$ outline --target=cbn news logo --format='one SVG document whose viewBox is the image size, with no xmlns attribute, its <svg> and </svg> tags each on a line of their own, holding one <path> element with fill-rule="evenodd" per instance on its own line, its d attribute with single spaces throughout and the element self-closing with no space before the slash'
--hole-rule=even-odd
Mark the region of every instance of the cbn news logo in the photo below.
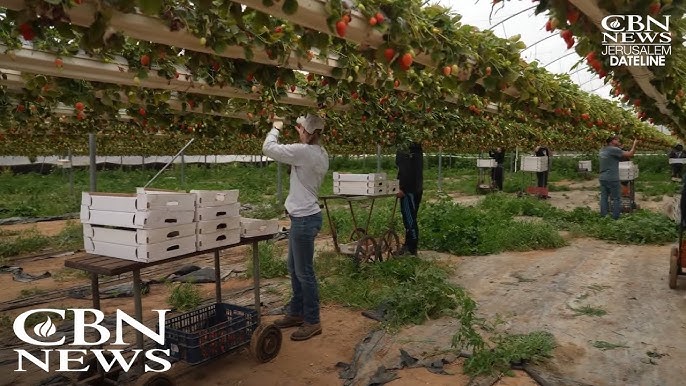
<svg viewBox="0 0 686 386">
<path fill-rule="evenodd" d="M 104 319 L 104 313 L 96 309 L 37 309 L 24 312 L 14 320 L 13 329 L 16 336 L 26 343 L 36 346 L 44 347 L 63 346 L 94 346 L 101 345 L 109 341 L 111 337 L 110 330 L 100 324 Z M 20 349 L 13 349 L 18 355 L 18 366 L 15 372 L 23 372 L 27 371 L 24 366 L 26 360 L 46 372 L 50 371 L 50 357 L 56 354 L 59 364 L 56 371 L 65 372 L 77 372 L 88 371 L 89 366 L 83 367 L 85 357 L 89 351 L 93 353 L 96 359 L 105 371 L 109 371 L 118 362 L 124 372 L 128 372 L 141 353 L 149 360 L 161 364 L 163 369 L 155 369 L 145 364 L 145 372 L 165 372 L 171 368 L 171 364 L 166 358 L 157 355 L 163 354 L 168 357 L 171 349 L 131 350 L 133 357 L 128 361 L 121 355 L 124 350 L 114 349 L 43 349 L 35 356 L 26 350 Z M 165 314 L 171 310 L 151 310 L 158 313 L 158 334 L 121 310 L 116 311 L 116 322 L 115 339 L 110 345 L 129 346 L 123 339 L 123 328 L 124 322 L 163 347 L 165 338 Z M 65 336 L 57 340 L 44 340 L 56 334 L 57 328 L 48 315 L 45 321 L 34 326 L 33 330 L 34 334 L 39 340 L 32 337 L 26 332 L 26 321 L 32 314 L 39 313 L 53 314 L 65 319 L 66 311 L 72 311 L 74 315 L 74 331 L 73 340 L 67 344 Z M 100 337 L 94 342 L 86 341 L 85 331 L 87 327 L 96 331 Z M 86 322 L 87 315 L 95 318 L 93 322 Z"/>
<path fill-rule="evenodd" d="M 666 56 L 671 55 L 672 34 L 669 29 L 670 25 L 670 15 L 663 15 L 660 20 L 648 15 L 644 16 L 638 15 L 608 15 L 600 21 L 603 29 L 602 36 L 602 43 L 603 47 L 602 54 L 609 57 L 611 66 L 666 66 Z"/>
</svg>

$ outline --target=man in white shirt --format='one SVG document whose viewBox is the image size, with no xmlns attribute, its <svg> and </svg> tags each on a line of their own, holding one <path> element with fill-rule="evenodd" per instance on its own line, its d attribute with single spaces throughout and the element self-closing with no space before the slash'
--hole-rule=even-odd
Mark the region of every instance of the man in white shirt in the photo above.
<svg viewBox="0 0 686 386">
<path fill-rule="evenodd" d="M 278 138 L 284 122 L 275 122 L 265 140 L 262 148 L 264 155 L 277 161 L 291 165 L 289 194 L 285 202 L 285 206 L 291 220 L 288 248 L 288 266 L 292 287 L 292 296 L 286 316 L 276 321 L 275 325 L 280 328 L 299 327 L 291 336 L 292 341 L 306 340 L 321 333 L 319 298 L 318 286 L 313 266 L 314 250 L 314 240 L 322 226 L 322 214 L 318 202 L 319 190 L 329 166 L 328 152 L 320 145 L 320 138 L 325 125 L 324 120 L 316 115 L 309 114 L 296 120 L 300 143 L 292 144 L 278 144 Z"/>
</svg>

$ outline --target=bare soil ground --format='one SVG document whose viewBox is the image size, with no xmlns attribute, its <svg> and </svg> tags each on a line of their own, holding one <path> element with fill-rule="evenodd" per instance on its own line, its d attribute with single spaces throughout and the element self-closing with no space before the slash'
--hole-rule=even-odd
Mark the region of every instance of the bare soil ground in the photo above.
<svg viewBox="0 0 686 386">
<path fill-rule="evenodd" d="M 503 317 L 506 331 L 517 333 L 545 330 L 553 333 L 559 343 L 552 360 L 534 369 L 551 385 L 682 385 L 686 350 L 681 343 L 686 337 L 686 303 L 683 290 L 668 290 L 667 281 L 669 246 L 623 246 L 590 239 L 576 239 L 562 249 L 470 257 L 462 257 L 425 251 L 422 257 L 443 260 L 457 269 L 453 281 L 467 289 L 478 302 L 480 313 L 487 318 Z M 179 384 L 226 385 L 340 385 L 338 362 L 352 363 L 356 347 L 379 324 L 360 315 L 360 311 L 328 305 L 322 308 L 323 334 L 305 342 L 292 342 L 286 329 L 280 354 L 274 361 L 259 365 L 245 352 L 225 356 L 200 366 L 175 365 L 171 372 Z M 370 359 L 360 367 L 354 384 L 365 385 L 381 364 L 389 368 L 399 365 L 401 347 L 419 359 L 446 352 L 456 328 L 453 320 L 442 319 L 404 329 L 396 334 L 384 334 L 370 354 Z M 86 276 L 64 270 L 64 260 L 72 256 L 52 257 L 17 261 L 27 273 L 38 274 L 50 270 L 54 277 L 29 283 L 14 282 L 10 274 L 0 274 L 0 306 L 16 299 L 46 301 L 39 307 L 90 307 L 90 300 L 46 296 L 54 290 L 89 284 Z M 449 375 L 434 374 L 423 368 L 398 370 L 389 385 L 469 385 L 469 378 L 462 374 L 460 358 L 443 368 Z M 8 375 L 0 380 L 0 385 L 32 385 L 47 377 L 43 372 L 16 373 L 12 347 L 19 342 L 6 330 L 0 332 L 0 373 Z M 590 186 L 588 190 L 551 192 L 550 204 L 568 209 L 579 206 L 597 207 L 596 189 Z M 227 279 L 222 285 L 225 299 L 237 304 L 252 304 L 251 281 L 240 276 Z M 284 305 L 288 284 L 285 280 L 263 280 L 262 301 L 268 310 Z M 165 305 L 170 290 L 162 284 L 154 284 L 143 300 L 145 319 L 152 318 L 151 309 Z M 160 278 L 187 263 L 211 267 L 211 256 L 191 261 L 156 267 L 143 272 L 143 279 Z M 244 248 L 235 248 L 222 257 L 222 269 L 244 270 L 247 257 Z M 492 380 L 494 385 L 525 386 L 538 384 L 523 372 L 515 372 L 515 376 Z M 132 298 L 103 299 L 103 311 L 108 314 L 118 308 L 133 314 Z M 26 224 L 48 234 L 57 234 L 65 224 L 61 222 Z M 670 199 L 641 202 L 641 206 L 662 212 Z M 577 311 L 586 305 L 607 312 L 604 316 L 588 316 Z M 204 298 L 213 298 L 214 284 L 200 284 Z M 34 305 L 0 312 L 12 318 L 22 311 L 40 306 Z M 605 351 L 593 346 L 605 342 L 619 346 Z M 331 248 L 329 240 L 323 237 L 317 248 Z M 456 201 L 475 202 L 479 197 L 458 197 Z M 130 277 L 104 279 L 128 282 Z M 276 316 L 265 316 L 266 321 L 272 320 Z"/>
</svg>

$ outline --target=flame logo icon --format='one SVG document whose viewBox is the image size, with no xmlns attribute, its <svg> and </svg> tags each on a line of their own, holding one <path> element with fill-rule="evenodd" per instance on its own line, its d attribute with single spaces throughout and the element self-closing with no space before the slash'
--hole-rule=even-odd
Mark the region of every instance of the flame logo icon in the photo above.
<svg viewBox="0 0 686 386">
<path fill-rule="evenodd" d="M 50 336 L 56 333 L 56 326 L 52 322 L 49 316 L 47 316 L 47 320 L 45 322 L 37 324 L 34 328 L 34 333 L 38 336 L 45 338 Z"/>
<path fill-rule="evenodd" d="M 610 26 L 614 29 L 616 29 L 620 27 L 620 23 L 619 21 L 615 19 L 614 21 L 610 23 Z"/>
</svg>

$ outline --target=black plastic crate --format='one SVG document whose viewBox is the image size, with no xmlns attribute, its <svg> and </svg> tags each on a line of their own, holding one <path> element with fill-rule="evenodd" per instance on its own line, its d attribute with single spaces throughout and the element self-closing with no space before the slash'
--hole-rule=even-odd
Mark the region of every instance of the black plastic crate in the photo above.
<svg viewBox="0 0 686 386">
<path fill-rule="evenodd" d="M 251 309 L 226 303 L 211 304 L 169 319 L 165 323 L 165 342 L 164 349 L 170 349 L 170 357 L 188 362 L 190 364 L 197 364 L 225 353 L 237 350 L 250 342 L 252 334 L 258 324 L 257 312 Z"/>
</svg>

